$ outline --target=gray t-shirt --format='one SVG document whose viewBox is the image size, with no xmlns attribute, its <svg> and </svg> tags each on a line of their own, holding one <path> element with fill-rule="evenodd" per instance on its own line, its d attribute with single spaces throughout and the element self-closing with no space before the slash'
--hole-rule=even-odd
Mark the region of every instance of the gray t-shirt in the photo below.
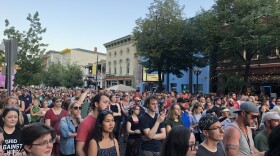
<svg viewBox="0 0 280 156">
<path fill-rule="evenodd" d="M 223 147 L 222 142 L 219 142 L 217 145 L 217 150 L 216 152 L 212 152 L 206 149 L 204 146 L 200 145 L 199 144 L 196 156 L 225 156 L 225 152 Z"/>
</svg>

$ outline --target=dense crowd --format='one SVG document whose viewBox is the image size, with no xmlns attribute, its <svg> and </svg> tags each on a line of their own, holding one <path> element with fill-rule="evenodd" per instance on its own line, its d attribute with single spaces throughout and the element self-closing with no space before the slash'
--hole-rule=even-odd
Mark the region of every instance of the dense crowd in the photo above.
<svg viewBox="0 0 280 156">
<path fill-rule="evenodd" d="M 15 89 L 10 97 L 5 91 L 1 91 L 0 104 L 1 119 L 0 140 L 2 144 L 0 152 L 4 155 L 67 156 L 85 156 L 89 155 L 108 156 L 120 156 L 119 144 L 122 140 L 126 147 L 125 156 L 179 156 L 184 155 L 191 156 L 195 155 L 202 156 L 223 156 L 250 155 L 255 156 L 259 155 L 274 156 L 280 155 L 279 133 L 280 109 L 280 99 L 263 95 L 248 96 L 244 95 L 237 95 L 233 92 L 226 95 L 219 96 L 214 94 L 196 96 L 188 92 L 180 93 L 173 92 L 167 93 L 157 93 L 132 91 L 126 92 L 105 90 L 101 89 L 97 90 L 87 88 L 79 89 L 39 88 L 27 88 L 23 89 Z"/>
</svg>

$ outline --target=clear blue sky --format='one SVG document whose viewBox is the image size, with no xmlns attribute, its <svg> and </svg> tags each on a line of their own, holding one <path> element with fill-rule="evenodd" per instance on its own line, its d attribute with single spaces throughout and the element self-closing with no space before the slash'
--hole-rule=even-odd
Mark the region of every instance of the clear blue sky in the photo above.
<svg viewBox="0 0 280 156">
<path fill-rule="evenodd" d="M 96 46 L 99 52 L 105 53 L 106 49 L 103 44 L 124 36 L 131 34 L 133 29 L 135 26 L 135 20 L 141 17 L 145 18 L 147 13 L 149 13 L 148 8 L 153 1 L 154 0 L 0 0 L 0 41 L 4 38 L 3 33 L 5 29 L 5 19 L 9 20 L 11 25 L 16 27 L 16 29 L 21 31 L 29 29 L 29 22 L 26 18 L 30 12 L 32 15 L 38 10 L 41 23 L 43 27 L 47 28 L 46 32 L 43 36 L 43 42 L 50 45 L 45 49 L 60 51 L 66 48 L 80 48 L 89 50 L 93 50 Z M 214 0 L 179 0 L 179 4 L 185 7 L 184 11 L 185 17 L 192 17 L 203 8 L 203 9 L 207 10 L 214 4 Z"/>
</svg>

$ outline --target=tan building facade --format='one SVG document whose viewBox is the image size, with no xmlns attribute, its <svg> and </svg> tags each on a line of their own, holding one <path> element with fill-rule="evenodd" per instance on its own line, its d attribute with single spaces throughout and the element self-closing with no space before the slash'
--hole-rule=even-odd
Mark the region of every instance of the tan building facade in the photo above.
<svg viewBox="0 0 280 156">
<path fill-rule="evenodd" d="M 96 72 L 93 73 L 93 71 L 92 66 L 98 62 L 98 66 L 96 68 L 96 65 L 94 70 L 95 72 L 97 68 L 97 82 L 99 87 L 104 88 L 105 82 L 104 77 L 105 79 L 105 69 L 106 54 L 97 51 L 97 48 L 94 48 L 94 51 L 77 48 L 73 49 L 67 49 L 63 50 L 60 52 L 54 51 L 50 51 L 45 54 L 50 57 L 48 57 L 47 65 L 48 63 L 48 65 L 52 63 L 60 63 L 64 65 L 68 64 L 75 64 L 79 65 L 84 73 L 84 76 L 86 80 L 89 76 L 95 83 L 96 79 Z"/>
<path fill-rule="evenodd" d="M 135 45 L 133 47 L 134 41 L 132 38 L 132 35 L 128 35 L 123 37 L 104 44 L 106 48 L 107 52 L 106 63 L 106 83 L 105 87 L 107 88 L 116 85 L 120 84 L 124 84 L 130 86 L 134 88 L 139 88 L 141 80 L 141 70 L 138 58 L 135 57 L 136 49 Z"/>
</svg>

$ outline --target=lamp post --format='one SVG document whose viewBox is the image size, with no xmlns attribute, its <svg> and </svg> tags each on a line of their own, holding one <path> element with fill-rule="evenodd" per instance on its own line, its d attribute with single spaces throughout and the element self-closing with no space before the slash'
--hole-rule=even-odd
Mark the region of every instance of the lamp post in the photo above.
<svg viewBox="0 0 280 156">
<path fill-rule="evenodd" d="M 196 91 L 196 95 L 198 95 L 198 75 L 201 74 L 202 70 L 203 69 L 198 68 L 194 68 L 196 69 L 193 69 L 194 74 L 196 74 L 196 89 L 195 87 Z"/>
</svg>

